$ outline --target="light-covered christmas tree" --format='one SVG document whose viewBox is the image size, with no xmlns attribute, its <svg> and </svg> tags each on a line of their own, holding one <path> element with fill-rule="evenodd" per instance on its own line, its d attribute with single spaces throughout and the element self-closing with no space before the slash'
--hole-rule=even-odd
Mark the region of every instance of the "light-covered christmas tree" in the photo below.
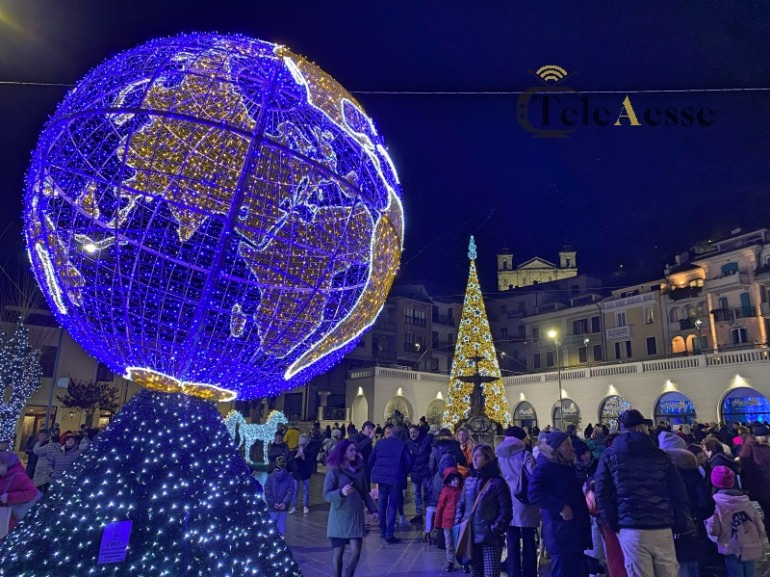
<svg viewBox="0 0 770 577">
<path fill-rule="evenodd" d="M 0 577 L 204 577 L 302 577 L 298 567 L 269 515 L 261 487 L 240 455 L 214 404 L 199 398 L 144 390 L 133 397 L 60 478 L 53 482 L 45 496 L 0 544 Z"/>
<path fill-rule="evenodd" d="M 470 269 L 450 377 L 450 386 L 444 422 L 454 427 L 471 417 L 473 406 L 479 407 L 479 399 L 474 399 L 474 386 L 481 387 L 482 402 L 481 406 L 490 420 L 506 427 L 510 423 L 511 415 L 488 321 L 475 265 L 476 253 L 475 241 L 471 236 L 469 248 Z M 488 381 L 474 384 L 473 380 Z"/>
<path fill-rule="evenodd" d="M 20 318 L 12 336 L 6 337 L 0 333 L 0 441 L 11 441 L 14 437 L 17 423 L 27 402 L 32 395 L 41 385 L 42 370 L 40 363 L 40 351 L 31 347 L 29 341 L 29 330 Z"/>
</svg>

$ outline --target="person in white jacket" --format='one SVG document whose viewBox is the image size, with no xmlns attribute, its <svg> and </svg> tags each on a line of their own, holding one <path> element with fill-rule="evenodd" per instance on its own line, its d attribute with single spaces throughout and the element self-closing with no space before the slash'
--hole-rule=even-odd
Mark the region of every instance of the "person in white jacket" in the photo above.
<svg viewBox="0 0 770 577">
<path fill-rule="evenodd" d="M 763 545 L 765 538 L 765 531 L 762 521 L 747 496 L 734 489 L 734 472 L 729 468 L 721 465 L 714 468 L 711 473 L 711 481 L 714 488 L 719 490 L 713 495 L 715 503 L 715 514 L 704 521 L 709 538 L 717 544 L 718 552 L 724 556 L 727 572 L 730 577 L 754 576 L 754 562 L 763 557 Z"/>
<path fill-rule="evenodd" d="M 527 479 L 531 478 L 536 465 L 534 457 L 527 451 L 524 441 L 526 433 L 522 428 L 514 426 L 506 429 L 504 438 L 495 450 L 502 475 L 509 487 L 512 498 L 512 520 L 506 532 L 506 537 L 508 553 L 507 570 L 509 577 L 537 577 L 537 548 L 535 534 L 540 522 L 540 511 L 539 506 L 523 502 L 516 497 L 517 489 L 526 488 L 526 481 L 520 477 L 524 474 Z M 528 501 L 522 494 L 521 497 Z"/>
</svg>

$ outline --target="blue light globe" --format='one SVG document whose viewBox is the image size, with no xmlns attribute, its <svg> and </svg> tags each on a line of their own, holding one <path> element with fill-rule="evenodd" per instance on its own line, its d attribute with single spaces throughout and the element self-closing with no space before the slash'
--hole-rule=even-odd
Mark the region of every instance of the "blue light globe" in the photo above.
<svg viewBox="0 0 770 577">
<path fill-rule="evenodd" d="M 240 36 L 197 34 L 152 41 L 115 57 L 95 69 L 72 90 L 47 124 L 39 140 L 28 175 L 25 204 L 25 231 L 34 272 L 55 314 L 74 339 L 113 370 L 153 390 L 182 392 L 216 400 L 269 396 L 297 386 L 339 359 L 374 321 L 393 282 L 402 249 L 403 217 L 397 173 L 370 118 L 350 94 L 326 73 L 284 47 Z"/>
</svg>

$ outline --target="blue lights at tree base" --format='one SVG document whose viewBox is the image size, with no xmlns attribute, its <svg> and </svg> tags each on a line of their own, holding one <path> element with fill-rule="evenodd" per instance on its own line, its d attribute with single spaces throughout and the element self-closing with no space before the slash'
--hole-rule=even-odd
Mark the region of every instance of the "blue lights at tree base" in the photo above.
<svg viewBox="0 0 770 577">
<path fill-rule="evenodd" d="M 99 575 L 156 577 L 241 576 L 300 577 L 301 573 L 268 514 L 259 484 L 251 475 L 213 403 L 185 395 L 143 391 L 136 395 L 59 480 L 53 483 L 44 498 L 0 545 L 0 577 L 63 577 Z M 131 530 L 124 561 L 111 561 L 105 557 L 104 526 L 131 520 Z"/>
</svg>

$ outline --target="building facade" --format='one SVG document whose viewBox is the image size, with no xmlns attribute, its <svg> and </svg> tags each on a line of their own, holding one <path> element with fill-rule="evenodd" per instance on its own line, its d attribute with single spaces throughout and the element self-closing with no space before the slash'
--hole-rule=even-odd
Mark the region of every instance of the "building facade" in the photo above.
<svg viewBox="0 0 770 577">
<path fill-rule="evenodd" d="M 505 246 L 497 256 L 497 268 L 498 290 L 503 291 L 575 277 L 578 273 L 576 258 L 576 251 L 566 244 L 559 252 L 559 266 L 539 257 L 534 257 L 514 268 L 513 263 L 514 253 Z"/>
</svg>

